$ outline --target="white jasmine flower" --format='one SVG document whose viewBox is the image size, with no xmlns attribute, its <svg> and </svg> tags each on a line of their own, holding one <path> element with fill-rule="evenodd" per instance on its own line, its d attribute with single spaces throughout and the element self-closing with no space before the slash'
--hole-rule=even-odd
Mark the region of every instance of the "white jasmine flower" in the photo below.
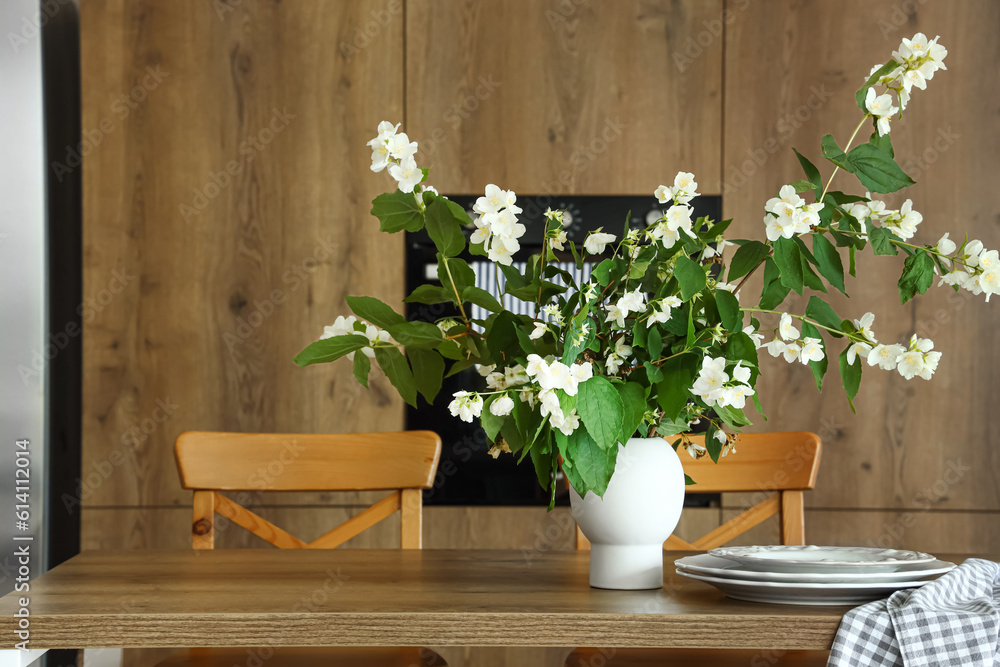
<svg viewBox="0 0 1000 667">
<path fill-rule="evenodd" d="M 789 239 L 796 234 L 796 222 L 794 217 L 782 216 L 776 216 L 768 214 L 764 218 L 765 228 L 767 239 L 772 242 L 777 241 L 779 237 Z"/>
<path fill-rule="evenodd" d="M 696 190 L 698 186 L 693 173 L 687 172 L 678 172 L 674 180 L 674 184 L 671 190 L 672 199 L 678 204 L 686 204 L 699 194 Z"/>
<path fill-rule="evenodd" d="M 989 302 L 991 296 L 1000 292 L 1000 271 L 994 268 L 990 268 L 978 276 L 978 286 L 986 296 L 986 301 Z"/>
<path fill-rule="evenodd" d="M 741 331 L 745 334 L 750 337 L 753 342 L 756 349 L 760 349 L 765 335 L 757 333 L 753 325 L 748 325 Z"/>
<path fill-rule="evenodd" d="M 454 400 L 448 405 L 452 416 L 457 416 L 463 421 L 470 423 L 477 417 L 481 415 L 483 404 L 483 400 L 476 392 L 460 391 L 453 394 Z"/>
<path fill-rule="evenodd" d="M 778 332 L 783 340 L 797 340 L 799 336 L 799 331 L 793 324 L 792 317 L 787 313 L 783 313 L 780 318 Z"/>
<path fill-rule="evenodd" d="M 577 411 L 574 409 L 568 415 L 564 415 L 561 411 L 550 415 L 549 421 L 551 425 L 559 429 L 564 435 L 569 436 L 579 427 L 580 421 Z"/>
<path fill-rule="evenodd" d="M 776 338 L 764 346 L 771 356 L 775 358 L 783 354 L 788 345 L 781 340 Z"/>
<path fill-rule="evenodd" d="M 738 382 L 746 384 L 748 383 L 752 373 L 751 369 L 742 366 L 742 361 L 739 361 L 733 371 L 733 379 Z"/>
<path fill-rule="evenodd" d="M 613 304 L 607 306 L 607 313 L 605 322 L 615 322 L 618 328 L 624 328 L 625 324 L 624 320 L 628 313 L 620 309 L 619 306 Z"/>
<path fill-rule="evenodd" d="M 581 363 L 573 364 L 570 368 L 572 378 L 574 382 L 578 384 L 587 381 L 593 377 L 593 368 L 591 362 L 585 362 Z"/>
<path fill-rule="evenodd" d="M 616 236 L 612 234 L 604 233 L 599 229 L 589 234 L 584 242 L 584 248 L 589 254 L 596 255 L 603 254 L 608 244 L 612 243 L 616 240 Z"/>
<path fill-rule="evenodd" d="M 529 380 L 528 376 L 524 367 L 520 364 L 516 364 L 516 365 L 504 368 L 504 372 L 506 385 L 510 387 L 526 384 Z"/>
<path fill-rule="evenodd" d="M 654 192 L 654 195 L 660 204 L 666 203 L 671 200 L 673 195 L 669 186 L 660 184 Z"/>
<path fill-rule="evenodd" d="M 398 182 L 398 187 L 402 192 L 411 193 L 413 189 L 423 178 L 423 173 L 418 167 L 412 156 L 408 156 L 400 160 L 399 164 L 390 165 L 389 169 L 389 173 Z"/>
<path fill-rule="evenodd" d="M 904 353 L 904 348 L 898 344 L 886 345 L 878 344 L 869 353 L 867 359 L 869 366 L 873 366 L 877 365 L 884 370 L 891 370 L 895 368 L 900 357 Z"/>
<path fill-rule="evenodd" d="M 960 287 L 964 287 L 968 281 L 970 277 L 966 271 L 960 270 L 956 270 L 942 276 L 939 282 L 939 286 L 945 284 L 952 285 L 956 285 Z"/>
<path fill-rule="evenodd" d="M 685 448 L 692 458 L 699 459 L 707 454 L 707 450 L 704 446 L 691 441 L 684 441 L 682 444 Z"/>
<path fill-rule="evenodd" d="M 616 375 L 625 361 L 621 358 L 614 354 L 608 356 L 605 363 L 607 372 L 610 375 Z"/>
<path fill-rule="evenodd" d="M 715 432 L 714 437 L 718 442 L 723 443 L 727 442 L 728 439 L 725 433 L 721 428 Z"/>
<path fill-rule="evenodd" d="M 621 298 L 617 301 L 617 306 L 626 316 L 630 313 L 643 311 L 645 307 L 645 297 L 638 288 L 630 292 L 625 292 Z"/>
<path fill-rule="evenodd" d="M 798 360 L 801 349 L 800 345 L 797 343 L 790 343 L 785 346 L 783 353 L 786 362 L 791 363 Z"/>
<path fill-rule="evenodd" d="M 485 378 L 494 372 L 496 368 L 495 363 L 490 365 L 478 365 L 477 370 L 480 375 Z"/>
<path fill-rule="evenodd" d="M 726 361 L 724 357 L 711 358 L 705 357 L 698 377 L 692 387 L 692 392 L 697 395 L 710 406 L 715 404 L 725 393 L 725 384 L 730 380 L 725 371 Z"/>
<path fill-rule="evenodd" d="M 568 239 L 567 233 L 561 230 L 554 236 L 549 239 L 549 244 L 551 248 L 562 251 L 565 249 L 564 244 Z"/>
<path fill-rule="evenodd" d="M 670 296 L 652 303 L 652 313 L 647 320 L 647 327 L 651 326 L 655 323 L 665 323 L 670 319 L 673 307 L 679 307 L 682 303 L 678 297 L 674 296 Z"/>
<path fill-rule="evenodd" d="M 669 208 L 666 213 L 666 224 L 669 230 L 674 232 L 678 232 L 682 230 L 692 237 L 692 220 L 693 210 L 690 206 L 684 205 L 674 205 Z"/>
<path fill-rule="evenodd" d="M 503 244 L 492 244 L 487 253 L 488 259 L 496 263 L 508 266 L 512 265 L 512 259 L 510 250 Z"/>
<path fill-rule="evenodd" d="M 519 397 L 521 401 L 528 404 L 529 408 L 533 408 L 536 402 L 536 393 L 529 389 L 524 389 L 519 392 Z"/>
<path fill-rule="evenodd" d="M 505 416 L 510 414 L 514 407 L 514 401 L 508 395 L 504 394 L 493 401 L 490 406 L 490 412 L 496 416 Z"/>
<path fill-rule="evenodd" d="M 853 365 L 858 357 L 867 357 L 872 349 L 871 345 L 859 341 L 854 343 L 848 348 L 846 356 L 849 365 Z"/>
<path fill-rule="evenodd" d="M 736 244 L 728 241 L 720 237 L 716 242 L 716 247 L 708 246 L 703 250 L 702 257 L 705 259 L 709 259 L 722 255 L 725 249 L 730 246 L 735 246 Z"/>
<path fill-rule="evenodd" d="M 354 329 L 354 324 L 358 319 L 353 316 L 338 316 L 333 324 L 324 327 L 323 333 L 320 337 L 320 340 L 328 339 L 333 337 L 358 333 Z"/>
<path fill-rule="evenodd" d="M 865 106 L 872 115 L 879 119 L 878 128 L 880 136 L 887 134 L 889 130 L 888 119 L 900 110 L 893 105 L 891 96 L 888 94 L 877 95 L 875 88 L 869 88 L 866 95 Z M 886 121 L 883 126 L 882 120 Z"/>
<path fill-rule="evenodd" d="M 670 229 L 666 222 L 660 222 L 646 232 L 649 237 L 655 240 L 660 241 L 663 246 L 668 249 L 674 246 L 680 239 L 680 232 Z"/>
<path fill-rule="evenodd" d="M 535 340 L 543 337 L 549 330 L 548 325 L 542 322 L 534 322 L 534 329 L 529 336 L 530 339 Z"/>
<path fill-rule="evenodd" d="M 396 159 L 401 161 L 414 155 L 417 151 L 417 142 L 410 142 L 406 133 L 397 133 L 388 140 L 388 146 L 391 156 Z"/>
<path fill-rule="evenodd" d="M 498 213 L 506 204 L 507 200 L 507 192 L 495 184 L 487 184 L 484 196 L 478 198 L 473 207 L 473 211 L 481 215 L 492 214 Z"/>
<path fill-rule="evenodd" d="M 745 406 L 747 397 L 755 394 L 755 390 L 747 384 L 737 384 L 725 390 L 725 400 L 727 404 L 737 409 L 742 410 Z"/>
<path fill-rule="evenodd" d="M 871 343 L 878 343 L 871 328 L 873 324 L 875 316 L 873 312 L 867 312 L 859 319 L 854 319 L 854 324 L 862 335 Z"/>
<path fill-rule="evenodd" d="M 379 141 L 372 146 L 372 153 L 371 157 L 372 163 L 370 168 L 374 172 L 378 173 L 384 170 L 388 164 L 390 153 L 388 146 L 385 142 Z"/>
<path fill-rule="evenodd" d="M 911 339 L 909 349 L 899 357 L 897 371 L 908 380 L 918 376 L 926 380 L 930 380 L 938 365 L 942 353 L 933 351 L 933 341 L 919 338 L 914 334 Z"/>
<path fill-rule="evenodd" d="M 487 387 L 493 390 L 501 390 L 506 389 L 506 378 L 504 373 L 498 372 L 493 372 L 486 376 L 486 381 Z"/>
<path fill-rule="evenodd" d="M 804 205 L 806 201 L 796 193 L 794 186 L 786 184 L 779 189 L 779 195 L 768 200 L 765 204 L 765 210 L 779 215 L 783 212 L 790 216 L 794 210 Z"/>
<path fill-rule="evenodd" d="M 812 361 L 820 361 L 825 357 L 825 353 L 821 339 L 810 337 L 805 337 L 800 354 L 801 363 L 805 365 Z"/>
<path fill-rule="evenodd" d="M 529 354 L 527 357 L 528 364 L 525 368 L 526 375 L 530 377 L 535 377 L 547 367 L 547 363 L 537 354 Z"/>
</svg>

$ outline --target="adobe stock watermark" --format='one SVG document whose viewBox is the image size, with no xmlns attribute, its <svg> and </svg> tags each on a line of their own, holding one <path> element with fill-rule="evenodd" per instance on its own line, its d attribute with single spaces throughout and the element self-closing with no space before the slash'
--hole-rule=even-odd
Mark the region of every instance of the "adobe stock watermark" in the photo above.
<svg viewBox="0 0 1000 667">
<path fill-rule="evenodd" d="M 173 417 L 180 406 L 168 397 L 156 399 L 155 406 L 148 415 L 138 421 L 121 433 L 119 445 L 101 459 L 91 462 L 90 469 L 83 471 L 76 481 L 76 490 L 74 494 L 63 493 L 61 499 L 66 510 L 71 514 L 129 460 L 128 456 L 144 444 L 159 428 Z"/>
<path fill-rule="evenodd" d="M 607 151 L 609 147 L 620 139 L 628 125 L 622 121 L 617 116 L 613 119 L 606 118 L 604 125 L 590 141 L 580 144 L 568 158 L 572 169 L 565 169 L 560 171 L 555 181 L 543 182 L 540 188 L 547 193 L 554 193 L 560 190 L 559 184 L 565 187 L 571 186 L 576 176 L 584 172 Z"/>
<path fill-rule="evenodd" d="M 119 123 L 124 122 L 148 97 L 150 92 L 156 89 L 169 74 L 158 65 L 146 67 L 146 73 L 138 84 L 126 93 L 120 94 L 110 105 L 110 114 L 101 118 L 96 127 L 86 129 L 81 132 L 81 142 L 76 146 L 66 146 L 64 159 L 51 163 L 52 173 L 59 182 L 81 165 L 84 158 L 101 145 L 105 138 L 116 130 Z"/>
<path fill-rule="evenodd" d="M 391 24 L 396 16 L 401 16 L 403 9 L 402 0 L 390 0 L 384 9 L 371 9 L 367 18 L 363 23 L 354 26 L 350 42 L 340 40 L 339 51 L 346 62 L 350 63 L 353 58 L 373 43 L 382 32 L 386 28 Z"/>
<path fill-rule="evenodd" d="M 297 116 L 284 109 L 273 108 L 271 117 L 267 124 L 255 133 L 246 137 L 239 145 L 237 151 L 240 158 L 228 161 L 223 169 L 209 172 L 208 181 L 200 188 L 193 188 L 193 195 L 190 204 L 183 203 L 179 205 L 179 212 L 186 223 L 190 223 L 193 218 L 200 215 L 221 192 L 231 184 L 234 177 L 242 173 L 245 167 L 253 161 L 289 124 Z"/>
<path fill-rule="evenodd" d="M 442 123 L 447 123 L 453 131 L 459 129 L 463 123 L 479 110 L 484 102 L 490 98 L 503 82 L 495 79 L 493 74 L 478 76 L 475 85 L 465 97 L 451 105 L 442 115 Z M 421 154 L 428 156 L 433 155 L 436 151 L 438 146 L 448 141 L 448 135 L 443 126 L 439 124 L 424 137 L 422 137 L 419 145 Z"/>
<path fill-rule="evenodd" d="M 26 16 L 22 17 L 20 29 L 17 33 L 10 31 L 7 35 L 8 41 L 14 53 L 19 53 L 20 49 L 40 35 L 42 28 L 65 7 L 74 4 L 74 0 L 45 0 L 39 4 L 39 13 L 31 17 Z"/>
<path fill-rule="evenodd" d="M 946 128 L 938 128 L 937 134 L 932 142 L 922 152 L 909 156 L 900 166 L 914 181 L 931 166 L 936 163 L 943 153 L 947 152 L 962 136 L 954 132 L 951 125 Z"/>
<path fill-rule="evenodd" d="M 887 19 L 879 19 L 877 25 L 883 39 L 887 39 L 894 33 L 910 22 L 915 16 L 918 8 L 928 0 L 904 0 L 893 5 L 891 13 Z"/>
<path fill-rule="evenodd" d="M 678 72 L 683 73 L 696 61 L 700 58 L 713 43 L 723 35 L 725 27 L 733 23 L 741 12 L 745 11 L 750 4 L 750 0 L 737 0 L 735 7 L 724 9 L 718 18 L 703 21 L 703 29 L 694 35 L 688 34 L 681 50 L 675 50 L 672 54 L 672 59 Z"/>
<path fill-rule="evenodd" d="M 223 334 L 223 341 L 231 354 L 235 354 L 240 345 L 250 339 L 267 320 L 274 315 L 285 301 L 304 284 L 308 281 L 321 265 L 328 262 L 333 256 L 338 244 L 330 233 L 325 238 L 317 237 L 312 253 L 288 267 L 281 275 L 281 287 L 274 287 L 264 300 L 254 299 L 252 303 L 244 304 L 250 306 L 249 311 L 237 317 L 234 329 Z"/>
<path fill-rule="evenodd" d="M 71 341 L 82 334 L 82 327 L 74 320 L 70 320 L 59 330 L 55 330 L 49 333 L 45 345 L 32 351 L 29 365 L 19 364 L 17 371 L 24 385 L 28 386 L 31 380 L 35 379 L 40 381 L 46 365 L 68 346 Z M 76 311 L 84 323 L 90 323 L 114 301 L 115 297 L 123 292 L 137 276 L 127 273 L 126 268 L 111 271 L 111 277 L 105 288 L 86 298 L 79 304 Z"/>
<path fill-rule="evenodd" d="M 728 175 L 722 185 L 722 195 L 731 194 L 746 185 L 751 177 L 759 171 L 770 159 L 775 154 L 782 150 L 801 127 L 833 97 L 833 92 L 827 90 L 825 84 L 811 86 L 809 95 L 803 104 L 779 118 L 774 125 L 774 133 L 755 147 L 748 148 L 740 162 L 729 166 Z"/>
</svg>

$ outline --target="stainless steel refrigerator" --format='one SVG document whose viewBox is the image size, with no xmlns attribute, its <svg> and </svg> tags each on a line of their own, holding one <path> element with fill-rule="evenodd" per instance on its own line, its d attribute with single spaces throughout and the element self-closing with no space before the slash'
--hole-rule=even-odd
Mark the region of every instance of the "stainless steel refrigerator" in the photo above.
<svg viewBox="0 0 1000 667">
<path fill-rule="evenodd" d="M 80 467 L 80 390 L 82 333 L 78 308 L 81 301 L 81 245 L 80 168 L 56 174 L 52 167 L 70 148 L 78 146 L 80 134 L 79 39 L 78 7 L 75 0 L 3 0 L 0 4 L 0 508 L 0 594 L 9 592 L 24 574 L 21 561 L 28 560 L 30 578 L 75 554 L 79 548 L 79 512 L 67 510 L 66 496 L 75 494 Z"/>
</svg>

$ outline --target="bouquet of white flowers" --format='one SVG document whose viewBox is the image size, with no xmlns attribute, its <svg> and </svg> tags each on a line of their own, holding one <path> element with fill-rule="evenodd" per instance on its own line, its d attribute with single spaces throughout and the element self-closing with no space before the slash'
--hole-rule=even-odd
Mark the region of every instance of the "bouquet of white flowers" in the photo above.
<svg viewBox="0 0 1000 667">
<path fill-rule="evenodd" d="M 809 367 L 820 389 L 829 365 L 829 343 L 843 341 L 837 365 L 849 402 L 858 394 L 863 364 L 930 380 L 942 356 L 930 340 L 913 337 L 908 346 L 879 342 L 872 328 L 874 314 L 843 320 L 824 299 L 828 286 L 845 293 L 845 274 L 855 275 L 855 254 L 870 248 L 875 255 L 904 255 L 898 287 L 902 304 L 927 290 L 938 273 L 942 283 L 990 295 L 1000 291 L 998 254 L 974 240 L 957 245 L 946 233 L 935 245 L 910 243 L 923 219 L 908 199 L 899 210 L 890 210 L 871 193 L 892 193 L 914 183 L 896 162 L 889 134 L 891 120 L 906 108 L 914 88 L 922 90 L 944 64 L 945 47 L 919 33 L 904 41 L 887 64 L 876 65 L 855 97 L 863 117 L 843 149 L 830 134 L 821 138 L 822 155 L 833 169 L 824 184 L 819 168 L 796 151 L 806 178 L 787 184 L 764 204 L 764 240 L 724 240 L 730 222 L 695 217 L 690 202 L 699 195 L 694 174 L 683 172 L 654 192 L 667 211 L 647 228 L 591 232 L 580 248 L 566 237 L 564 211 L 546 211 L 543 251 L 530 257 L 523 271 L 511 265 L 525 231 L 515 193 L 490 184 L 474 206 L 475 219 L 425 183 L 428 174 L 415 163 L 416 144 L 393 123 L 381 122 L 372 141 L 372 171 L 388 170 L 399 188 L 374 199 L 372 211 L 386 233 L 426 231 L 437 247 L 440 282 L 421 285 L 404 300 L 409 303 L 454 304 L 460 316 L 433 323 L 410 321 L 376 298 L 347 297 L 355 317 L 340 318 L 294 359 L 302 366 L 352 356 L 356 378 L 366 386 L 372 358 L 407 402 L 416 406 L 418 393 L 432 402 L 446 376 L 476 365 L 485 377 L 488 391 L 455 393 L 449 408 L 454 416 L 469 422 L 478 417 L 497 454 L 507 452 L 532 460 L 541 485 L 554 490 L 553 478 L 558 465 L 581 497 L 589 491 L 602 496 L 614 471 L 619 446 L 635 434 L 664 436 L 697 457 L 706 454 L 716 461 L 732 449 L 737 431 L 751 423 L 743 412 L 748 400 L 763 414 L 754 388 L 760 373 L 759 350 Z M 499 267 L 497 292 L 534 305 L 535 316 L 511 313 L 491 294 L 477 286 L 473 269 L 459 254 L 485 255 Z M 862 196 L 830 188 L 840 169 L 855 175 L 867 192 Z M 589 283 L 579 284 L 555 260 L 595 263 Z M 791 291 L 801 294 L 813 291 L 803 314 L 784 313 L 780 307 Z M 741 291 L 749 277 L 763 268 L 763 290 L 753 298 Z M 698 423 L 706 433 L 704 447 L 684 435 Z M 867 142 L 852 147 L 857 135 L 868 122 L 874 129 Z M 480 320 L 469 317 L 469 302 L 490 313 Z"/>
</svg>

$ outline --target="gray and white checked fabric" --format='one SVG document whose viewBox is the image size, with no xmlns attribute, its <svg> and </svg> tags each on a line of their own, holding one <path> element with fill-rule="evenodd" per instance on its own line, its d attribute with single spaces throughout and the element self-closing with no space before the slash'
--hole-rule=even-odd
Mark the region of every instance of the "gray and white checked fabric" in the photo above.
<svg viewBox="0 0 1000 667">
<path fill-rule="evenodd" d="M 873 667 L 892 666 L 915 667 L 933 666 L 992 667 L 1000 664 L 1000 564 L 980 559 L 969 559 L 957 568 L 920 588 L 898 591 L 885 600 L 880 600 L 857 607 L 845 615 L 834 641 L 828 667 Z"/>
</svg>

